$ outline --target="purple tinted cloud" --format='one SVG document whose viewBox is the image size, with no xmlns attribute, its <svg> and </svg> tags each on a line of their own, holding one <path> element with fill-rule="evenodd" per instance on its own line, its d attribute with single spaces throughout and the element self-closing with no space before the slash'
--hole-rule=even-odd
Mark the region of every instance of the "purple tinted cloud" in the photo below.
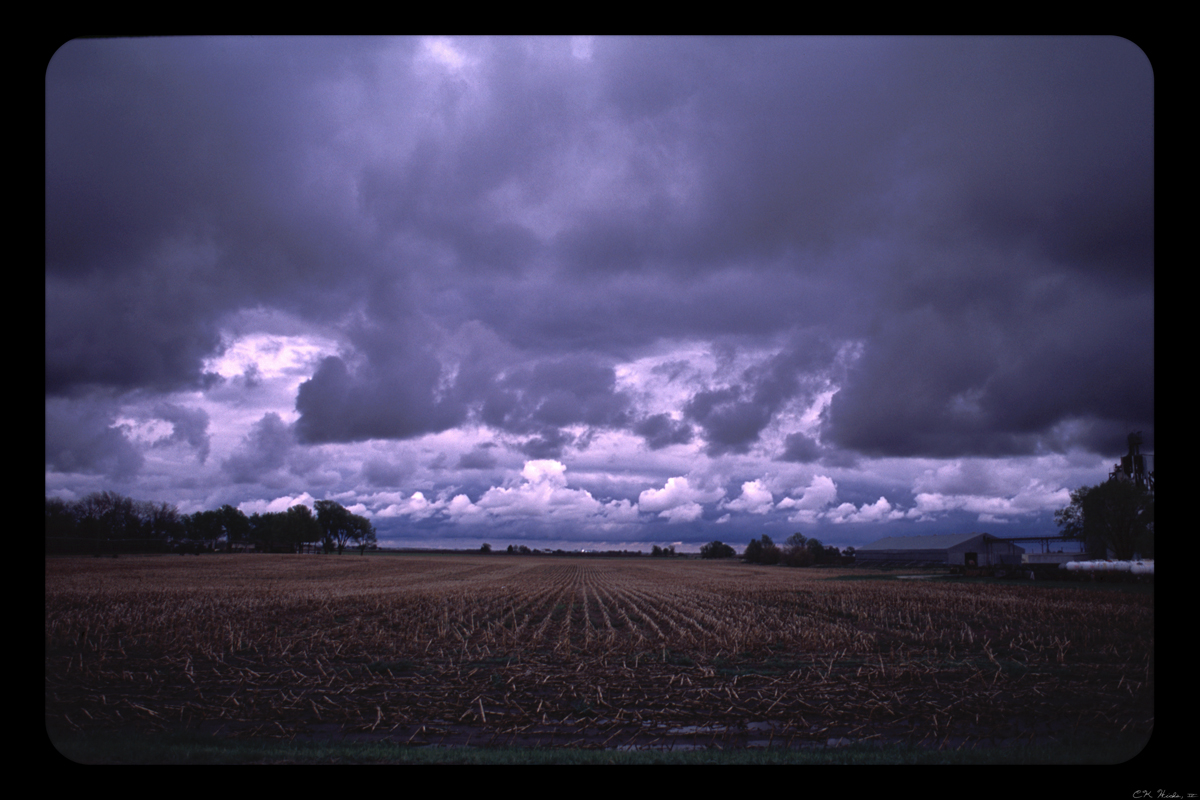
<svg viewBox="0 0 1200 800">
<path fill-rule="evenodd" d="M 147 447 L 187 452 L 197 505 L 268 474 L 293 492 L 357 493 L 357 481 L 443 502 L 528 459 L 571 461 L 569 475 L 628 499 L 690 469 L 734 487 L 775 475 L 808 487 L 821 469 L 857 469 L 878 459 L 1038 458 L 1047 453 L 1119 456 L 1127 431 L 1139 428 L 1152 451 L 1154 420 L 1154 73 L 1138 46 L 1118 37 L 812 38 L 599 37 L 581 51 L 564 38 L 195 38 L 73 40 L 56 52 L 46 71 L 46 371 L 48 475 L 118 476 L 134 489 L 145 479 Z M 332 342 L 285 378 L 263 364 L 221 366 L 242 336 L 261 332 L 244 321 L 272 319 L 292 337 Z M 120 416 L 169 424 L 171 432 L 145 441 L 116 422 Z M 712 503 L 671 524 L 702 524 L 717 517 Z M 677 376 L 639 371 L 643 358 L 678 367 Z M 146 485 L 179 487 L 184 467 Z M 878 501 L 873 484 L 854 508 Z"/>
</svg>

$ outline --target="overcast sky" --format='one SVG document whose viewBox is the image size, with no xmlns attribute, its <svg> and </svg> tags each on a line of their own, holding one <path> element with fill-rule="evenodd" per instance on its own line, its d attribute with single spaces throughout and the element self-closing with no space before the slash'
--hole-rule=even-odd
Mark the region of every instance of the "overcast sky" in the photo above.
<svg viewBox="0 0 1200 800">
<path fill-rule="evenodd" d="M 999 536 L 1050 533 L 1071 489 L 1102 481 L 1136 429 L 1154 452 L 1154 77 L 1145 53 L 1121 38 L 194 38 L 75 40 L 61 47 L 46 67 L 46 495 L 74 499 L 99 489 L 176 504 L 185 513 L 230 503 L 250 513 L 330 498 L 373 520 L 383 543 L 646 549 L 802 533 L 845 547 L 892 535 L 987 531 Z"/>
</svg>

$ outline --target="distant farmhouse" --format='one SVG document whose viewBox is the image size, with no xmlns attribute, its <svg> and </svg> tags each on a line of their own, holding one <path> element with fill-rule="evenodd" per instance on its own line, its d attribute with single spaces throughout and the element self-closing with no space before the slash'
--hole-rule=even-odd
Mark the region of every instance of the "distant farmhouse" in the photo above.
<svg viewBox="0 0 1200 800">
<path fill-rule="evenodd" d="M 938 566 L 942 565 L 979 566 L 1020 565 L 1024 549 L 986 533 L 888 537 L 855 549 L 855 560 L 857 565 L 880 566 Z"/>
</svg>

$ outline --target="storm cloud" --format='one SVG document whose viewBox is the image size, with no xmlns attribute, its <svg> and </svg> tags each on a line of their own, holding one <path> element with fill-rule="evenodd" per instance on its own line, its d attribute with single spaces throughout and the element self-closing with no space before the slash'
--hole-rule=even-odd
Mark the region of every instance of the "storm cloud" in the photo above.
<svg viewBox="0 0 1200 800">
<path fill-rule="evenodd" d="M 127 494 L 199 508 L 218 501 L 257 507 L 287 495 L 359 500 L 393 536 L 453 537 L 467 525 L 528 515 L 572 521 L 581 540 L 649 541 L 665 526 L 698 542 L 717 538 L 718 524 L 750 532 L 835 524 L 840 536 L 882 537 L 897 525 L 962 523 L 973 512 L 1045 529 L 1061 490 L 1101 479 L 1133 429 L 1154 450 L 1154 84 L 1152 63 L 1136 44 L 1116 37 L 666 37 L 469 38 L 189 37 L 68 41 L 46 68 L 46 492 L 78 497 L 107 480 Z M 988 475 L 1022 471 L 1027 481 L 982 482 L 970 501 L 921 490 L 922 475 L 969 461 Z"/>
</svg>

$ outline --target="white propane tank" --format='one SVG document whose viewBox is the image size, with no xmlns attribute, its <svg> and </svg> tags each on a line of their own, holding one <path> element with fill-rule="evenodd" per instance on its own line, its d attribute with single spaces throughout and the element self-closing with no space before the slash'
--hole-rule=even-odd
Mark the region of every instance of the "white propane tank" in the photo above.
<svg viewBox="0 0 1200 800">
<path fill-rule="evenodd" d="M 1098 560 L 1094 561 L 1071 561 L 1063 565 L 1065 569 L 1072 571 L 1093 572 L 1128 572 L 1141 575 L 1154 575 L 1153 560 L 1136 561 L 1116 560 Z"/>
</svg>

